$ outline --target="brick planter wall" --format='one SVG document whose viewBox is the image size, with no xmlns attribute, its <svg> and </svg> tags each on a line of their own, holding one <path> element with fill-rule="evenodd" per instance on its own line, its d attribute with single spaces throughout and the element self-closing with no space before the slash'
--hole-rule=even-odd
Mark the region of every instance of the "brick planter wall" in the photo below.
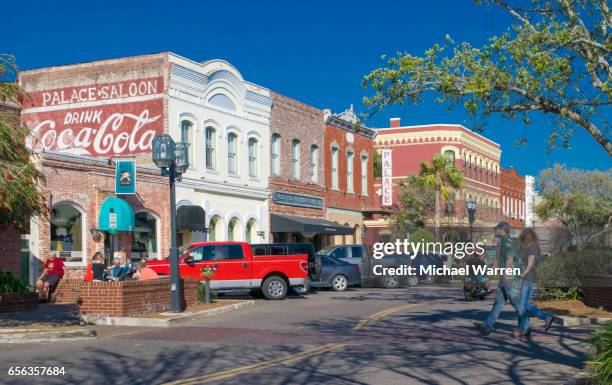
<svg viewBox="0 0 612 385">
<path fill-rule="evenodd" d="M 612 275 L 586 275 L 584 279 L 584 303 L 588 306 L 596 308 L 602 307 L 605 310 L 612 311 Z"/>
<path fill-rule="evenodd" d="M 80 288 L 80 312 L 85 315 L 131 317 L 150 313 L 161 312 L 170 310 L 170 280 L 165 278 L 145 281 L 95 282 L 82 282 Z M 182 298 L 183 306 L 198 304 L 197 280 L 183 280 L 182 285 Z"/>
<path fill-rule="evenodd" d="M 82 278 L 76 278 L 64 277 L 60 282 L 57 287 L 52 296 L 51 301 L 52 303 L 61 304 L 74 304 L 79 302 L 80 296 L 81 284 L 84 282 Z"/>
<path fill-rule="evenodd" d="M 16 293 L 0 293 L 0 313 L 9 312 L 15 312 L 34 309 L 38 308 L 39 301 L 37 293 L 14 294 Z"/>
</svg>

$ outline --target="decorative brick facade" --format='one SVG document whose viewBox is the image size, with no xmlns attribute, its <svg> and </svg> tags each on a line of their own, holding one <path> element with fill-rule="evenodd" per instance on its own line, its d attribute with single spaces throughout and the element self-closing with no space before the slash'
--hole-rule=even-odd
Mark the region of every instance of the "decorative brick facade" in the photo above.
<svg viewBox="0 0 612 385">
<path fill-rule="evenodd" d="M 518 174 L 518 173 L 513 166 L 508 169 L 501 168 L 501 189 L 500 193 L 501 209 L 503 220 L 507 221 L 512 227 L 519 228 L 524 228 L 526 208 L 526 186 L 525 177 Z"/>
<path fill-rule="evenodd" d="M 361 126 L 352 106 L 341 114 L 331 114 L 330 110 L 326 110 L 325 143 L 324 151 L 325 167 L 326 199 L 328 208 L 327 217 L 328 219 L 353 228 L 355 232 L 352 236 L 335 236 L 331 243 L 336 244 L 363 244 L 364 225 L 362 209 L 374 207 L 374 192 L 372 188 L 373 175 L 374 143 L 375 132 L 368 128 Z M 352 159 L 352 186 L 349 185 L 349 159 Z M 365 190 L 361 178 L 365 178 Z"/>
<path fill-rule="evenodd" d="M 270 119 L 270 130 L 272 135 L 280 135 L 280 164 L 278 176 L 274 174 L 272 164 L 270 173 L 269 186 L 270 191 L 269 210 L 270 214 L 276 213 L 312 217 L 325 217 L 325 200 L 321 209 L 277 204 L 272 198 L 272 194 L 277 191 L 320 198 L 325 199 L 323 150 L 324 144 L 324 126 L 323 111 L 291 98 L 272 92 L 273 101 Z M 291 160 L 292 148 L 292 142 L 295 138 L 300 141 L 300 180 L 295 179 L 292 174 L 293 169 Z M 312 167 L 311 148 L 314 144 L 318 150 L 319 155 L 316 180 L 312 180 Z"/>
</svg>

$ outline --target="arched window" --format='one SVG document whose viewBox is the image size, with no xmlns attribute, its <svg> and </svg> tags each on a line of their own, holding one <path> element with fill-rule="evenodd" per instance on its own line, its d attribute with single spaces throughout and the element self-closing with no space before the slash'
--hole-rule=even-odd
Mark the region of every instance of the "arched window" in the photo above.
<svg viewBox="0 0 612 385">
<path fill-rule="evenodd" d="M 228 235 L 227 240 L 230 241 L 239 241 L 240 228 L 240 224 L 238 219 L 237 218 L 233 218 L 229 221 L 228 226 Z"/>
<path fill-rule="evenodd" d="M 205 165 L 207 169 L 216 170 L 216 130 L 211 127 L 207 127 L 205 133 Z"/>
<path fill-rule="evenodd" d="M 247 222 L 245 234 L 245 239 L 247 243 L 253 243 L 253 242 L 256 238 L 256 225 L 255 220 L 252 219 Z"/>
<path fill-rule="evenodd" d="M 368 156 L 366 155 L 362 155 L 361 158 L 361 195 L 366 196 L 368 195 L 368 173 L 367 175 L 368 169 Z"/>
<path fill-rule="evenodd" d="M 188 149 L 189 164 L 192 165 L 193 163 L 193 143 L 192 139 L 193 131 L 193 124 L 188 120 L 182 120 L 181 125 L 181 142 L 187 143 L 189 144 Z"/>
<path fill-rule="evenodd" d="M 234 175 L 238 173 L 237 166 L 238 162 L 237 161 L 238 156 L 237 153 L 238 138 L 236 134 L 230 132 L 227 137 L 228 165 L 228 173 Z"/>
<path fill-rule="evenodd" d="M 220 241 L 222 238 L 222 230 L 221 221 L 219 216 L 213 216 L 210 221 L 209 228 L 209 238 L 208 236 L 209 241 Z"/>
<path fill-rule="evenodd" d="M 338 184 L 338 159 L 339 149 L 336 147 L 332 147 L 332 155 L 331 170 L 332 182 L 331 180 L 332 188 L 332 189 L 337 190 L 339 189 Z"/>
<path fill-rule="evenodd" d="M 249 176 L 253 178 L 258 177 L 258 158 L 257 147 L 258 143 L 257 139 L 253 138 L 249 138 L 248 143 L 248 149 L 249 171 Z"/>
<path fill-rule="evenodd" d="M 281 149 L 281 136 L 276 133 L 272 135 L 272 146 L 271 144 L 272 149 L 271 153 L 272 167 L 272 175 L 280 175 L 280 171 Z"/>
<path fill-rule="evenodd" d="M 231 99 L 225 95 L 221 94 L 216 94 L 207 101 L 211 104 L 227 109 L 232 110 L 236 110 L 236 106 L 235 105 Z"/>
<path fill-rule="evenodd" d="M 450 163 L 454 165 L 455 161 L 455 152 L 451 150 L 446 150 L 445 152 L 444 150 L 444 155 L 448 158 Z"/>
<path fill-rule="evenodd" d="M 147 212 L 136 212 L 135 217 L 131 250 L 133 258 L 140 258 L 144 257 L 148 259 L 157 259 L 157 222 L 155 217 L 151 214 Z"/>
<path fill-rule="evenodd" d="M 351 192 L 351 194 L 354 190 L 354 180 L 353 176 L 354 164 L 354 154 L 353 152 L 349 150 L 346 155 L 347 165 L 347 189 L 346 187 L 347 192 Z"/>
<path fill-rule="evenodd" d="M 83 218 L 81 213 L 72 203 L 63 202 L 55 204 L 52 208 L 50 218 L 50 250 L 58 253 L 61 258 L 68 262 L 83 262 L 84 254 L 84 247 Z"/>
<path fill-rule="evenodd" d="M 300 178 L 300 171 L 301 166 L 300 157 L 300 141 L 296 139 L 295 138 L 292 142 L 291 152 L 292 160 L 292 177 L 295 179 L 299 180 Z"/>
<path fill-rule="evenodd" d="M 316 183 L 318 182 L 319 163 L 318 146 L 313 144 L 314 145 L 311 145 L 311 178 L 310 177 L 311 182 Z"/>
</svg>

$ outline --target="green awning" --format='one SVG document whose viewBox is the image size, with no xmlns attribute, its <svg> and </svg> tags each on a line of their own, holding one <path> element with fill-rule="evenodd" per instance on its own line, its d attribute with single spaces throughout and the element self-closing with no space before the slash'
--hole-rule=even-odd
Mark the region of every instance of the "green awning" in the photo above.
<svg viewBox="0 0 612 385">
<path fill-rule="evenodd" d="M 99 215 L 99 230 L 106 231 L 112 233 L 133 231 L 134 227 L 134 212 L 129 203 L 122 199 L 115 197 L 110 197 L 105 200 L 100 208 Z"/>
</svg>

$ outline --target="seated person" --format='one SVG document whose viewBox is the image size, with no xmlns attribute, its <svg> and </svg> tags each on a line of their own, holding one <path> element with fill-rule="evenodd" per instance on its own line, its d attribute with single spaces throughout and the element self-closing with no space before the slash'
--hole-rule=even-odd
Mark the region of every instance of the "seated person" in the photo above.
<svg viewBox="0 0 612 385">
<path fill-rule="evenodd" d="M 108 269 L 108 279 L 118 281 L 124 280 L 130 276 L 133 272 L 131 265 L 122 265 L 123 260 L 119 257 L 114 257 L 112 266 Z"/>
<path fill-rule="evenodd" d="M 145 262 L 141 260 L 141 261 L 137 262 L 136 265 L 137 272 L 134 276 L 138 275 L 138 280 L 144 281 L 145 280 L 149 280 L 159 278 L 158 274 L 153 270 L 150 268 L 146 267 L 146 266 Z"/>
<path fill-rule="evenodd" d="M 51 294 L 55 289 L 65 274 L 65 266 L 63 260 L 59 256 L 57 252 L 51 252 L 51 253 L 45 262 L 43 271 L 36 281 L 36 286 L 40 299 L 46 301 L 50 299 Z"/>
<path fill-rule="evenodd" d="M 104 261 L 103 257 L 101 253 L 97 252 L 98 253 L 95 253 L 92 259 L 92 263 L 91 268 L 92 270 L 93 280 L 97 280 L 102 281 L 105 279 L 105 268 Z"/>
</svg>

